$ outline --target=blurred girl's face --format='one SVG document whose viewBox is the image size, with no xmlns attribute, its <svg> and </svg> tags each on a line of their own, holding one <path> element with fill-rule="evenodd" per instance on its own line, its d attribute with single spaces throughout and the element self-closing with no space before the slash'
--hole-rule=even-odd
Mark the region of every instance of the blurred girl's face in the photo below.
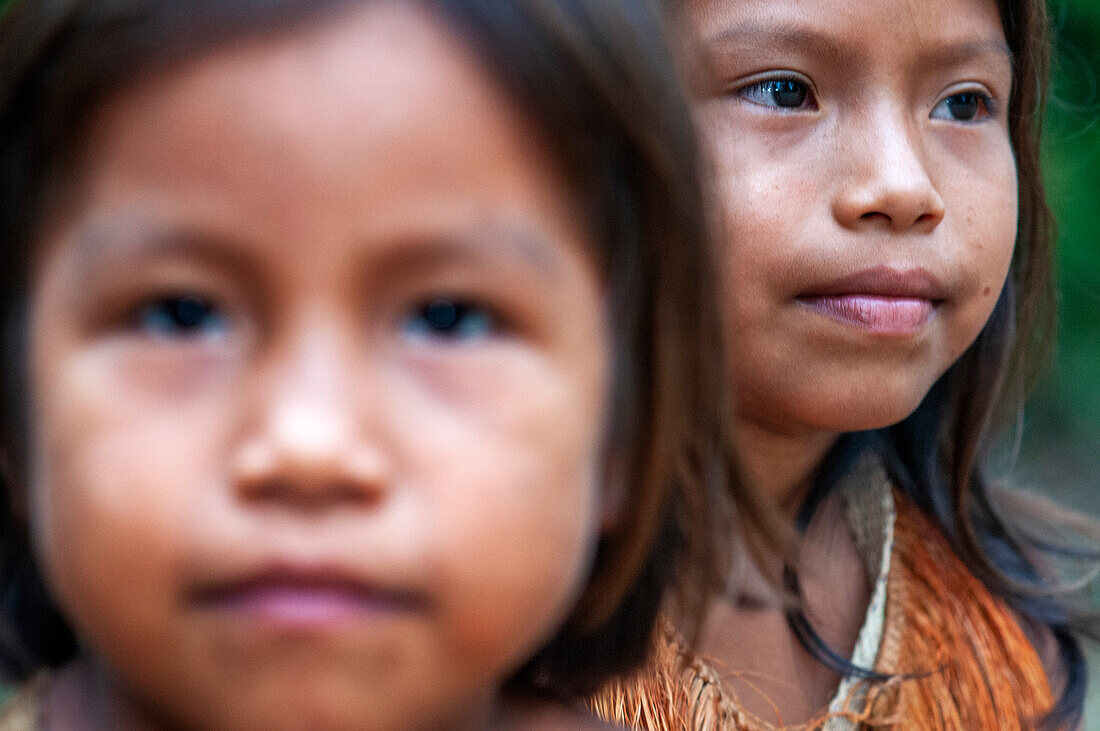
<svg viewBox="0 0 1100 731">
<path fill-rule="evenodd" d="M 600 283 L 571 193 L 530 126 L 462 45 L 411 3 L 370 3 L 339 19 L 280 38 L 240 43 L 113 100 L 96 121 L 82 199 L 48 231 L 33 291 L 30 362 L 35 416 L 32 528 L 49 583 L 86 647 L 113 670 L 126 697 L 188 725 L 246 728 L 414 727 L 429 720 L 465 727 L 489 708 L 499 684 L 556 632 L 585 582 L 598 530 L 600 459 L 609 356 Z"/>
<path fill-rule="evenodd" d="M 717 77 L 700 111 L 716 153 L 729 236 L 727 308 L 734 334 L 732 371 L 743 419 L 783 430 L 847 431 L 881 427 L 899 421 L 914 410 L 933 384 L 976 338 L 998 299 L 1010 264 L 1016 232 L 1017 199 L 1016 174 L 1006 121 L 1013 69 L 995 0 L 690 0 L 691 12 Z"/>
</svg>

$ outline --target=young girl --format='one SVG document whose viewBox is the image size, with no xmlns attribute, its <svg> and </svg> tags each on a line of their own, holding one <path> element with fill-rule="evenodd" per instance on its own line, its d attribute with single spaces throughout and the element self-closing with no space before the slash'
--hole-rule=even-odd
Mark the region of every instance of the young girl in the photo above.
<svg viewBox="0 0 1100 731">
<path fill-rule="evenodd" d="M 641 661 L 666 586 L 689 604 L 709 588 L 708 549 L 728 466 L 722 455 L 722 380 L 704 365 L 722 357 L 691 125 L 654 10 L 637 2 L 242 0 L 23 0 L 9 7 L 0 27 L 0 233 L 4 335 L 4 529 L 1 571 L 4 669 L 22 685 L 6 706 L 0 728 L 571 728 L 597 725 L 569 703 Z"/>
<path fill-rule="evenodd" d="M 674 645 L 661 646 L 661 660 L 636 682 L 613 688 L 595 704 L 609 715 L 644 728 L 852 728 L 859 724 L 920 729 L 995 729 L 1071 725 L 1080 718 L 1085 676 L 1078 636 L 1093 621 L 1064 602 L 1050 569 L 1071 519 L 1042 536 L 1034 525 L 1052 514 L 994 491 L 981 468 L 994 418 L 1014 410 L 1022 394 L 1011 378 L 1028 375 L 1024 355 L 1047 338 L 1050 311 L 1050 225 L 1039 172 L 1038 138 L 1048 47 L 1043 0 L 766 0 L 691 0 L 680 4 L 696 30 L 709 83 L 697 109 L 714 148 L 719 199 L 726 219 L 729 287 L 725 300 L 734 338 L 727 372 L 737 392 L 736 433 L 748 477 L 793 514 L 805 534 L 797 570 L 764 564 L 802 598 L 799 611 L 742 592 L 716 602 L 700 653 L 684 658 Z"/>
</svg>

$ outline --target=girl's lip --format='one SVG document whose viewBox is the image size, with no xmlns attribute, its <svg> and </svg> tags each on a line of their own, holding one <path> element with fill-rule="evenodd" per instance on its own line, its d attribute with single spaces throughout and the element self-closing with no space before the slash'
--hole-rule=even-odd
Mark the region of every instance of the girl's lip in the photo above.
<svg viewBox="0 0 1100 731">
<path fill-rule="evenodd" d="M 423 611 L 427 601 L 421 596 L 400 590 L 380 587 L 338 570 L 288 567 L 276 565 L 230 580 L 203 585 L 191 592 L 191 604 L 200 609 L 229 615 L 276 629 L 297 630 L 324 629 L 355 622 L 376 620 L 384 617 Z"/>
<path fill-rule="evenodd" d="M 834 296 L 800 297 L 797 302 L 832 319 L 877 335 L 904 337 L 915 335 L 931 320 L 935 313 L 935 303 L 929 299 L 913 297 L 897 297 L 861 294 L 850 294 Z"/>
<path fill-rule="evenodd" d="M 919 267 L 902 269 L 881 265 L 813 285 L 800 294 L 799 299 L 842 298 L 849 296 L 863 296 L 902 300 L 926 300 L 936 305 L 948 297 L 947 289 L 938 278 L 925 269 Z"/>
</svg>

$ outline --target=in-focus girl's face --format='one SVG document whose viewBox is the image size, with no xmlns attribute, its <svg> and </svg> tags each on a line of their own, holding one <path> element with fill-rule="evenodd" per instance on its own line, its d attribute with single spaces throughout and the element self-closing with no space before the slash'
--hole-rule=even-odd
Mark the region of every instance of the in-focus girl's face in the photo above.
<svg viewBox="0 0 1100 731">
<path fill-rule="evenodd" d="M 429 720 L 463 726 L 484 709 L 501 682 L 556 632 L 585 582 L 598 530 L 600 459 L 609 357 L 600 280 L 571 193 L 528 123 L 461 43 L 411 3 L 370 3 L 341 18 L 279 38 L 240 43 L 113 100 L 97 119 L 83 200 L 51 229 L 36 278 L 30 326 L 34 432 L 33 531 L 50 586 L 87 647 L 104 659 L 136 701 L 191 724 L 237 728 L 414 727 Z"/>
<path fill-rule="evenodd" d="M 690 9 L 717 77 L 700 111 L 716 152 L 729 237 L 727 306 L 734 334 L 732 373 L 744 418 L 787 428 L 843 431 L 876 428 L 902 420 L 916 407 L 933 384 L 976 338 L 996 303 L 1008 271 L 1016 234 L 1017 183 L 1007 124 L 1012 68 L 995 0 L 691 0 Z"/>
</svg>

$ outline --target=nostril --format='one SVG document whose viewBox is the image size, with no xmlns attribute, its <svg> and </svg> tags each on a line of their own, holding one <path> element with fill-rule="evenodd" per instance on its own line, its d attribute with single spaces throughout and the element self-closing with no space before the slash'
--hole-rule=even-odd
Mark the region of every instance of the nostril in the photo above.
<svg viewBox="0 0 1100 731">
<path fill-rule="evenodd" d="M 323 511 L 338 507 L 370 506 L 379 499 L 380 493 L 375 490 L 365 489 L 364 485 L 350 479 L 298 479 L 274 476 L 270 478 L 253 482 L 246 491 L 246 498 L 253 503 L 307 512 Z"/>
<path fill-rule="evenodd" d="M 380 491 L 372 489 L 362 483 L 346 480 L 341 480 L 333 483 L 328 492 L 328 499 L 332 504 L 355 505 L 366 505 L 376 503 L 381 495 Z"/>
<path fill-rule="evenodd" d="M 262 503 L 276 503 L 284 501 L 293 491 L 287 480 L 280 479 L 266 479 L 253 481 L 245 492 L 246 497 L 253 502 Z"/>
</svg>

